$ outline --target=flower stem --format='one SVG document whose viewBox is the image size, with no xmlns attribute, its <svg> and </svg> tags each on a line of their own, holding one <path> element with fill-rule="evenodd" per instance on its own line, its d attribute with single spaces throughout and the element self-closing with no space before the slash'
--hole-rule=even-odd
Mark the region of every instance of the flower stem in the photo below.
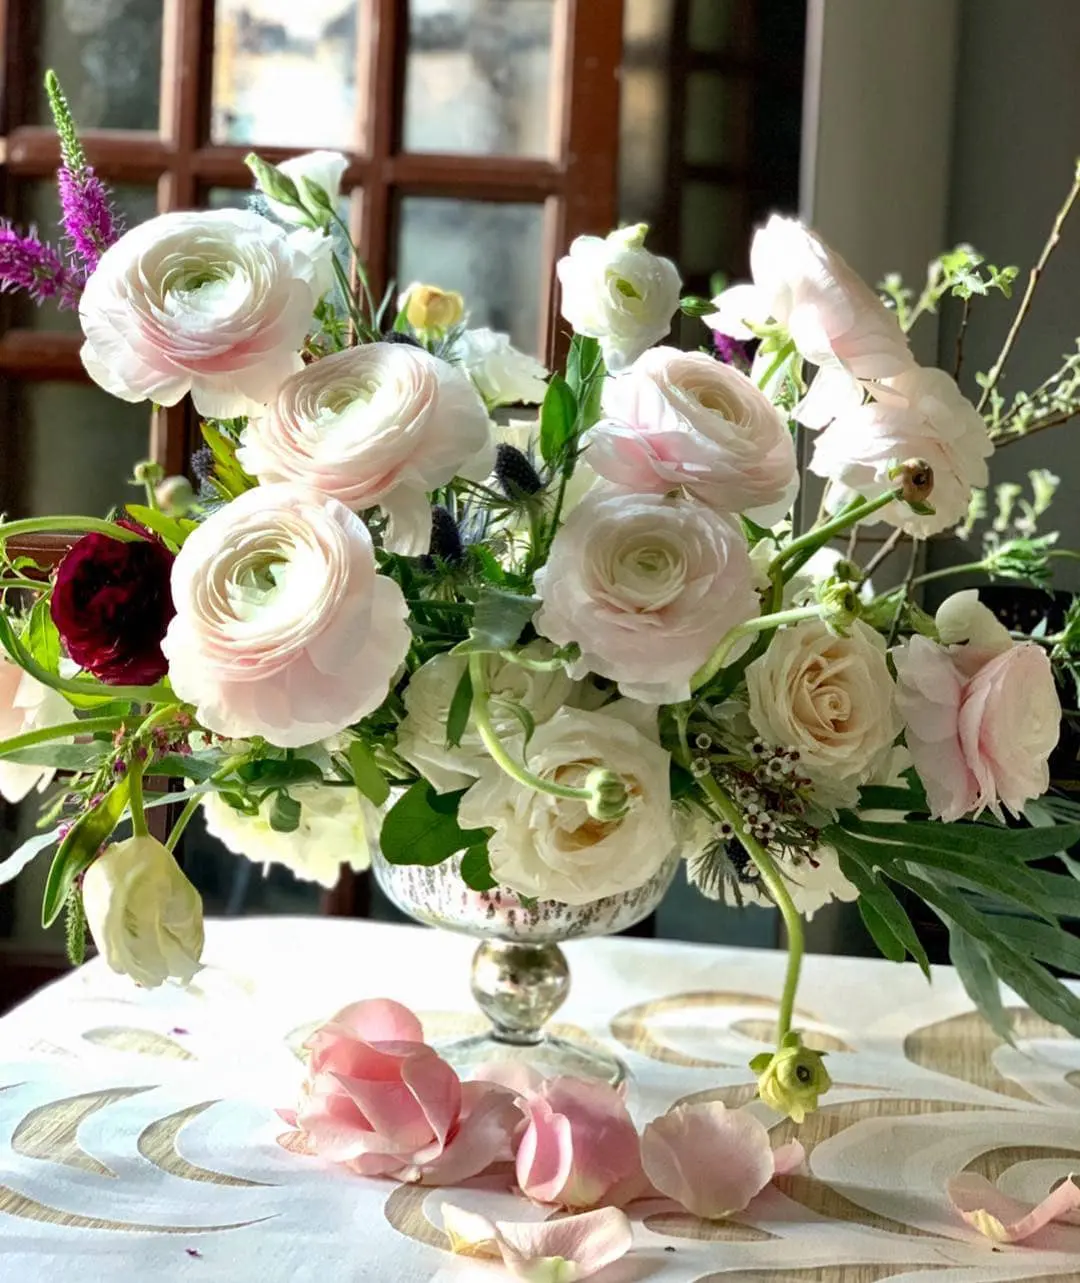
<svg viewBox="0 0 1080 1283">
<path fill-rule="evenodd" d="M 691 691 L 696 690 L 707 684 L 721 668 L 736 643 L 746 636 L 821 616 L 823 607 L 816 604 L 763 615 L 735 626 L 726 633 L 708 660 L 691 678 Z"/>
<path fill-rule="evenodd" d="M 767 389 L 771 381 L 783 365 L 789 358 L 795 350 L 794 342 L 789 340 L 780 348 L 771 364 L 766 369 L 764 373 L 757 381 L 757 386 L 763 390 Z"/>
<path fill-rule="evenodd" d="M 988 571 L 988 566 L 985 560 L 944 567 L 921 574 L 912 579 L 911 586 L 913 587 L 954 575 L 965 573 L 976 573 Z"/>
<path fill-rule="evenodd" d="M 144 807 L 142 778 L 145 764 L 138 761 L 133 761 L 128 771 L 129 789 L 129 807 L 133 833 L 135 837 L 146 837 L 149 833 Z"/>
<path fill-rule="evenodd" d="M 546 780 L 530 771 L 511 757 L 499 738 L 490 717 L 489 694 L 486 688 L 482 654 L 470 654 L 469 659 L 469 669 L 473 692 L 472 716 L 477 730 L 488 753 L 498 766 L 509 776 L 528 788 L 558 797 L 589 802 L 591 795 L 589 790 L 559 784 Z"/>
<path fill-rule="evenodd" d="M 189 798 L 179 816 L 175 822 L 165 842 L 165 846 L 170 852 L 174 851 L 188 823 L 201 804 L 205 795 L 200 793 L 199 795 Z"/>
<path fill-rule="evenodd" d="M 0 578 L 0 592 L 15 589 L 43 592 L 48 592 L 50 584 L 46 581 L 20 578 Z"/>
<path fill-rule="evenodd" d="M 49 532 L 93 532 L 105 534 L 123 542 L 141 541 L 144 536 L 138 532 L 105 520 L 81 516 L 56 516 L 29 518 L 0 524 L 0 545 L 8 539 L 34 533 Z"/>
<path fill-rule="evenodd" d="M 778 553 L 769 566 L 770 578 L 777 569 L 785 570 L 785 579 L 790 578 L 813 553 L 834 537 L 891 503 L 902 499 L 902 490 L 898 487 L 889 490 L 873 499 L 864 500 L 849 506 L 830 521 L 817 526 L 795 539 Z M 788 568 L 792 561 L 796 562 L 795 566 Z"/>
<path fill-rule="evenodd" d="M 40 728 L 5 740 L 0 741 L 0 757 L 56 739 L 74 735 L 117 730 L 132 719 L 115 716 L 87 718 Z"/>
<path fill-rule="evenodd" d="M 805 946 L 802 920 L 789 893 L 784 878 L 773 857 L 746 829 L 743 816 L 730 796 L 714 778 L 706 777 L 701 783 L 723 819 L 732 825 L 738 839 L 757 868 L 766 887 L 782 916 L 788 936 L 788 961 L 777 1021 L 776 1041 L 778 1049 L 791 1029 L 795 1000 Z"/>
</svg>

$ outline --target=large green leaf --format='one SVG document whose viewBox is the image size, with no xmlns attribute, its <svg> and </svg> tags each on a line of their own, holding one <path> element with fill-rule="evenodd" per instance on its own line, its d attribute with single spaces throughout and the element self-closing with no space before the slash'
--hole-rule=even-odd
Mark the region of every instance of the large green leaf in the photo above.
<svg viewBox="0 0 1080 1283">
<path fill-rule="evenodd" d="M 47 832 L 35 834 L 27 839 L 14 851 L 0 862 L 0 886 L 12 880 L 39 854 L 57 842 L 60 838 L 61 829 L 57 828 Z"/>
<path fill-rule="evenodd" d="M 945 824 L 935 821 L 910 820 L 902 822 L 869 821 L 845 811 L 840 822 L 847 831 L 883 843 L 893 843 L 901 847 L 961 854 L 1001 861 L 1030 861 L 1054 855 L 1080 842 L 1080 823 L 1024 828 L 1008 828 L 1003 826 L 968 822 Z"/>
<path fill-rule="evenodd" d="M 309 759 L 294 757 L 286 759 L 262 759 L 244 764 L 237 768 L 236 776 L 256 792 L 298 784 L 315 784 L 323 782 L 323 771 Z"/>
<path fill-rule="evenodd" d="M 176 548 L 181 547 L 188 535 L 196 529 L 198 523 L 189 519 L 170 516 L 156 509 L 142 505 L 130 503 L 126 505 L 127 511 L 134 520 L 147 529 L 158 535 Z"/>
<path fill-rule="evenodd" d="M 487 843 L 471 847 L 465 852 L 461 862 L 460 871 L 462 879 L 469 888 L 482 893 L 493 890 L 498 884 L 492 875 Z"/>
<path fill-rule="evenodd" d="M 58 674 L 61 650 L 59 633 L 51 617 L 49 597 L 42 596 L 37 599 L 30 612 L 20 640 L 33 659 L 51 674 Z"/>
<path fill-rule="evenodd" d="M 59 914 L 76 879 L 95 859 L 101 846 L 106 842 L 119 822 L 127 805 L 129 796 L 129 778 L 125 776 L 120 779 L 97 805 L 78 819 L 60 845 L 49 871 L 43 895 L 42 914 L 42 926 L 48 928 Z"/>
<path fill-rule="evenodd" d="M 452 748 L 458 748 L 468 724 L 473 702 L 473 691 L 470 670 L 466 664 L 452 696 L 446 723 L 446 746 Z"/>
<path fill-rule="evenodd" d="M 390 787 L 370 748 L 361 739 L 352 739 L 348 749 L 348 758 L 356 788 L 376 806 L 382 806 L 389 797 Z"/>
<path fill-rule="evenodd" d="M 111 746 L 101 742 L 85 744 L 67 744 L 51 741 L 23 749 L 0 754 L 4 761 L 30 765 L 50 767 L 59 770 L 75 772 L 88 771 L 99 767 L 111 751 Z"/>
<path fill-rule="evenodd" d="M 560 464 L 575 440 L 578 409 L 576 397 L 564 378 L 557 373 L 553 373 L 549 380 L 540 415 L 540 453 L 550 468 Z"/>
<path fill-rule="evenodd" d="M 999 980 L 994 970 L 989 950 L 970 934 L 959 927 L 956 923 L 945 917 L 949 932 L 950 959 L 957 971 L 967 993 L 996 1033 L 1010 1044 L 1014 1041 L 1011 1020 L 1002 1002 Z"/>
<path fill-rule="evenodd" d="M 469 637 L 454 648 L 454 654 L 494 653 L 513 648 L 521 634 L 541 604 L 537 597 L 518 595 L 488 586 L 482 590 L 476 603 Z"/>
<path fill-rule="evenodd" d="M 426 780 L 419 780 L 407 789 L 388 812 L 383 823 L 380 838 L 380 851 L 388 862 L 395 864 L 437 865 L 458 852 L 483 844 L 487 838 L 486 830 L 462 829 L 457 820 L 457 807 L 462 793 L 437 795 Z"/>
<path fill-rule="evenodd" d="M 868 930 L 886 957 L 900 962 L 908 955 L 915 960 L 925 975 L 930 978 L 928 956 L 906 911 L 889 886 L 862 863 L 856 855 L 840 850 L 839 855 L 841 870 L 860 892 L 859 907 Z M 885 928 L 880 933 L 874 928 Z M 868 921 L 867 908 L 871 913 Z M 898 947 L 900 956 L 895 956 Z"/>
</svg>

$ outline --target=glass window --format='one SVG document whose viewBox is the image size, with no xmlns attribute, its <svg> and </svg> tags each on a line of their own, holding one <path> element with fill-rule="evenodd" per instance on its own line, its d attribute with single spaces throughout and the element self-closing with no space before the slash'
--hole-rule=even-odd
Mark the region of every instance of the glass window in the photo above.
<svg viewBox="0 0 1080 1283">
<path fill-rule="evenodd" d="M 702 183 L 687 183 L 682 194 L 680 266 L 685 277 L 708 276 L 717 270 L 731 275 L 744 250 L 744 217 L 741 207 L 741 195 L 735 189 Z"/>
<path fill-rule="evenodd" d="M 745 163 L 749 116 L 749 83 L 746 79 L 705 72 L 692 74 L 687 78 L 686 91 L 685 160 L 690 164 L 725 164 L 737 166 Z"/>
</svg>

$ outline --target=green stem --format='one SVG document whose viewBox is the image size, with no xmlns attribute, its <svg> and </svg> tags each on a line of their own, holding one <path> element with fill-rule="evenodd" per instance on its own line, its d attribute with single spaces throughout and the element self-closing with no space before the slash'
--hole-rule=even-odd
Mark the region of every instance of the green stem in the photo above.
<svg viewBox="0 0 1080 1283">
<path fill-rule="evenodd" d="M 145 537 L 137 532 L 105 520 L 81 516 L 56 516 L 31 518 L 0 524 L 0 545 L 8 539 L 34 533 L 51 532 L 73 533 L 78 532 L 91 532 L 102 533 L 123 542 L 132 542 L 141 540 Z"/>
<path fill-rule="evenodd" d="M 0 578 L 0 592 L 12 589 L 30 590 L 39 592 L 48 591 L 50 586 L 47 581 L 18 578 Z"/>
<path fill-rule="evenodd" d="M 507 751 L 498 736 L 490 717 L 489 694 L 486 687 L 482 655 L 473 654 L 469 656 L 469 669 L 473 692 L 472 717 L 477 730 L 488 753 L 498 766 L 509 776 L 527 788 L 561 798 L 588 801 L 591 795 L 588 790 L 558 784 L 541 778 L 513 759 Z"/>
<path fill-rule="evenodd" d="M 816 604 L 763 615 L 735 626 L 726 633 L 708 660 L 691 678 L 691 690 L 696 690 L 708 684 L 723 665 L 734 645 L 745 636 L 822 616 L 822 607 Z"/>
<path fill-rule="evenodd" d="M 189 798 L 171 830 L 165 842 L 166 849 L 173 852 L 188 823 L 201 804 L 205 795 L 200 794 L 194 797 Z"/>
<path fill-rule="evenodd" d="M 14 752 L 56 739 L 74 735 L 113 731 L 120 728 L 132 719 L 113 716 L 106 717 L 87 718 L 40 728 L 0 741 L 0 757 L 5 757 Z"/>
<path fill-rule="evenodd" d="M 757 381 L 757 386 L 763 390 L 767 389 L 772 379 L 783 365 L 795 351 L 794 341 L 789 340 L 780 348 L 771 364 L 767 368 L 764 373 Z"/>
<path fill-rule="evenodd" d="M 772 856 L 746 829 L 743 816 L 732 799 L 713 777 L 703 779 L 703 787 L 723 819 L 732 825 L 738 839 L 757 868 L 766 887 L 782 916 L 788 936 L 788 961 L 777 1021 L 776 1043 L 779 1049 L 785 1036 L 791 1029 L 796 995 L 805 946 L 802 920 L 789 893 L 784 877 Z"/>
<path fill-rule="evenodd" d="M 980 561 L 945 567 L 919 575 L 910 582 L 913 587 L 954 575 L 965 573 L 989 572 L 989 568 L 985 559 Z"/>
<path fill-rule="evenodd" d="M 553 672 L 565 670 L 569 661 L 565 658 L 556 657 L 548 659 L 537 659 L 523 655 L 520 651 L 504 650 L 499 652 L 500 658 L 533 672 Z"/>
<path fill-rule="evenodd" d="M 875 498 L 856 503 L 846 508 L 829 522 L 817 526 L 795 539 L 776 555 L 769 567 L 770 578 L 777 569 L 783 569 L 793 560 L 798 559 L 803 552 L 812 553 L 836 536 L 891 503 L 902 499 L 902 489 L 894 488 Z"/>
<path fill-rule="evenodd" d="M 178 704 L 177 698 L 171 688 L 161 685 L 146 687 L 138 686 L 108 685 L 72 678 L 63 678 L 40 665 L 22 645 L 7 619 L 0 615 L 0 644 L 17 664 L 44 685 L 64 693 L 95 696 L 105 699 L 122 699 L 143 702 Z"/>
<path fill-rule="evenodd" d="M 134 760 L 130 765 L 128 774 L 129 782 L 129 805 L 133 835 L 137 837 L 146 837 L 149 833 L 144 807 L 142 778 L 145 764 Z"/>
</svg>

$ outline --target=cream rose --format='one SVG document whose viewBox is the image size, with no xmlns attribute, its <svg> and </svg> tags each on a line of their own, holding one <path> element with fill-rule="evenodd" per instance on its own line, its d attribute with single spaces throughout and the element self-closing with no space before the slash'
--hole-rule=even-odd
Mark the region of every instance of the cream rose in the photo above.
<svg viewBox="0 0 1080 1283">
<path fill-rule="evenodd" d="M 83 903 L 89 928 L 100 954 L 113 971 L 126 975 L 147 988 L 159 987 L 169 977 L 188 984 L 199 968 L 204 940 L 201 899 L 166 846 L 148 835 L 110 844 L 87 869 L 82 884 Z"/>
<path fill-rule="evenodd" d="M 286 375 L 302 367 L 300 352 L 316 303 L 331 284 L 330 242 L 319 233 L 302 229 L 289 233 L 267 219 L 249 211 L 169 212 L 131 229 L 105 252 L 83 291 L 79 309 L 85 340 L 81 354 L 86 371 L 102 388 L 124 401 L 176 405 L 189 390 L 198 413 L 222 419 L 247 414 L 270 399 Z"/>
<path fill-rule="evenodd" d="M 546 395 L 548 371 L 539 360 L 513 346 L 508 335 L 485 328 L 464 330 L 455 342 L 451 355 L 452 359 L 468 376 L 490 410 L 508 405 L 541 403 Z"/>
<path fill-rule="evenodd" d="M 623 694 L 648 703 L 672 703 L 690 698 L 690 680 L 729 629 L 759 613 L 750 560 L 742 532 L 696 500 L 596 488 L 574 509 L 553 541 L 547 564 L 536 574 L 535 585 L 543 603 L 535 619 L 537 630 L 559 645 L 577 643 L 582 653 L 571 674 L 580 678 L 590 671 L 617 681 Z"/>
<path fill-rule="evenodd" d="M 603 393 L 604 418 L 586 434 L 587 458 L 593 469 L 608 480 L 639 492 L 664 493 L 680 486 L 719 513 L 745 513 L 766 526 L 787 514 L 798 490 L 797 462 L 792 436 L 782 415 L 744 374 L 702 352 L 684 353 L 668 346 L 647 350 L 628 370 L 606 381 Z"/>
<path fill-rule="evenodd" d="M 38 681 L 0 650 L 0 740 L 6 740 L 35 730 L 74 720 L 74 712 L 62 695 Z M 36 787 L 42 791 L 55 776 L 55 769 L 23 764 L 0 759 L 0 796 L 13 805 L 22 800 Z"/>
<path fill-rule="evenodd" d="M 438 792 L 448 792 L 467 787 L 490 764 L 490 758 L 471 719 L 456 748 L 446 743 L 446 724 L 451 702 L 467 665 L 467 657 L 443 653 L 428 661 L 412 675 L 403 697 L 407 714 L 398 729 L 397 752 L 423 774 Z M 492 721 L 501 740 L 515 752 L 525 742 L 522 720 L 514 711 L 514 705 L 524 709 L 536 724 L 546 721 L 571 698 L 576 686 L 561 667 L 550 671 L 536 671 L 493 655 L 484 657 L 487 688 L 490 692 Z M 548 642 L 534 641 L 523 648 L 523 657 L 536 660 L 549 659 L 554 650 Z"/>
<path fill-rule="evenodd" d="M 561 313 L 578 334 L 598 339 L 608 370 L 619 371 L 632 363 L 641 353 L 668 333 L 679 302 L 680 278 L 674 263 L 643 248 L 647 226 L 640 224 L 611 232 L 607 237 L 579 236 L 572 243 L 569 254 L 558 261 L 556 269 L 562 292 Z"/>
<path fill-rule="evenodd" d="M 460 802 L 459 819 L 465 828 L 490 826 L 495 830 L 489 844 L 492 876 L 519 894 L 577 905 L 633 890 L 654 876 L 674 849 L 676 840 L 672 822 L 668 754 L 656 741 L 656 712 L 624 700 L 594 712 L 563 709 L 537 728 L 528 745 L 528 768 L 544 779 L 581 787 L 592 769 L 604 766 L 622 777 L 630 794 L 630 810 L 620 820 L 603 822 L 590 818 L 584 801 L 560 798 L 524 787 L 491 762 Z"/>
<path fill-rule="evenodd" d="M 857 801 L 858 788 L 887 767 L 901 725 L 894 703 L 893 681 L 887 667 L 885 640 L 866 624 L 856 620 L 847 637 L 833 635 L 822 620 L 809 620 L 778 631 L 766 652 L 747 668 L 750 718 L 757 732 L 768 744 L 800 751 L 799 770 L 812 781 L 818 801 L 830 807 L 848 806 Z"/>
<path fill-rule="evenodd" d="M 262 482 L 293 481 L 312 487 L 358 511 L 379 505 L 391 521 L 385 542 L 391 550 L 414 556 L 428 551 L 432 516 L 427 494 L 459 474 L 482 480 L 491 468 L 490 422 L 477 394 L 462 371 L 416 347 L 375 342 L 321 358 L 286 380 L 265 410 L 251 419 L 243 432 L 237 458 L 243 467 Z"/>
<path fill-rule="evenodd" d="M 363 522 L 337 501 L 302 487 L 280 483 L 252 489 L 213 514 L 190 535 L 173 563 L 172 590 L 177 611 L 162 645 L 175 693 L 196 706 L 203 727 L 234 739 L 260 735 L 278 746 L 297 747 L 328 737 L 373 711 L 385 699 L 389 686 L 411 643 L 407 606 L 397 583 L 377 573 L 372 540 Z"/>
<path fill-rule="evenodd" d="M 924 459 L 933 468 L 934 482 L 929 501 L 936 512 L 922 517 L 904 503 L 890 504 L 875 516 L 921 539 L 954 527 L 965 518 L 973 488 L 985 487 L 990 479 L 986 461 L 993 451 L 986 424 L 949 375 L 940 370 L 919 368 L 884 381 L 877 398 L 838 417 L 815 441 L 810 470 L 841 485 L 835 499 L 839 503 L 850 490 L 872 499 L 896 484 L 889 476 L 891 466 L 908 459 Z"/>
<path fill-rule="evenodd" d="M 232 852 L 258 864 L 277 863 L 289 869 L 296 877 L 317 883 L 329 889 L 337 884 L 343 864 L 358 872 L 370 866 L 370 838 L 378 833 L 379 812 L 353 787 L 312 784 L 291 786 L 288 793 L 301 807 L 299 827 L 291 832 L 278 832 L 270 826 L 271 797 L 264 801 L 258 814 L 250 817 L 234 809 L 217 793 L 208 793 L 202 802 L 207 831 L 222 842 Z"/>
<path fill-rule="evenodd" d="M 276 167 L 278 172 L 293 182 L 296 187 L 301 208 L 274 199 L 257 180 L 256 185 L 263 192 L 267 205 L 273 214 L 284 223 L 308 227 L 322 227 L 330 220 L 324 203 L 312 197 L 311 186 L 324 193 L 330 206 L 335 206 L 340 196 L 341 180 L 348 163 L 346 158 L 340 151 L 316 150 L 284 161 Z"/>
</svg>

